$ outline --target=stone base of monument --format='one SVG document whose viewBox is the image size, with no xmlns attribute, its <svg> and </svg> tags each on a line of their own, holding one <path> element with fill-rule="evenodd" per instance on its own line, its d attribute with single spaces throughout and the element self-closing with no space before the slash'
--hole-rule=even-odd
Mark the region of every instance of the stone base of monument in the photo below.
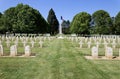
<svg viewBox="0 0 120 79">
<path fill-rule="evenodd" d="M 59 34 L 57 38 L 60 39 L 64 39 L 63 34 L 60 34 L 60 36 Z"/>
<path fill-rule="evenodd" d="M 59 35 L 58 39 L 64 39 L 64 37 L 60 36 Z"/>
<path fill-rule="evenodd" d="M 86 59 L 93 60 L 120 60 L 120 57 L 118 56 L 114 56 L 111 58 L 109 58 L 105 56 L 98 56 L 97 58 L 92 56 L 85 56 Z"/>
</svg>

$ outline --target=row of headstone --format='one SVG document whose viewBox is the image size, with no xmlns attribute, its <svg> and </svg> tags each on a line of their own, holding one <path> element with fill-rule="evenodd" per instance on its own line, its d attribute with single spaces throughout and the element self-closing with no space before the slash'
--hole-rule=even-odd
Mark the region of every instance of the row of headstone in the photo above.
<svg viewBox="0 0 120 79">
<path fill-rule="evenodd" d="M 31 47 L 34 47 L 35 43 L 38 43 L 40 48 L 42 48 L 43 44 L 43 41 L 36 42 L 32 41 L 29 43 L 31 43 Z M 9 47 L 10 47 L 10 41 L 6 41 L 6 46 Z M 23 41 L 22 43 L 24 48 L 25 46 L 27 45 L 25 44 L 29 42 Z M 14 43 L 17 47 L 19 45 L 17 44 L 21 42 L 15 41 L 14 41 Z M 2 45 L 2 42 L 0 40 L 0 45 Z"/>
<path fill-rule="evenodd" d="M 17 56 L 17 46 L 16 45 L 12 45 L 10 48 L 10 56 L 13 57 Z M 25 52 L 24 50 L 25 54 L 26 57 L 31 55 L 31 50 L 29 45 L 25 46 Z M 0 45 L 0 56 L 4 56 L 3 51 L 3 47 L 4 46 Z"/>
<path fill-rule="evenodd" d="M 120 43 L 120 37 L 118 38 L 101 38 L 89 37 L 90 38 L 86 37 L 67 37 L 68 40 L 74 41 L 78 42 L 76 41 L 83 41 L 85 43 L 89 42 L 88 41 L 96 43 L 98 41 L 100 43 L 105 42 L 105 41 L 109 43 L 113 42 Z"/>
<path fill-rule="evenodd" d="M 27 41 L 31 40 L 29 41 L 34 40 L 35 41 L 39 40 L 46 41 L 44 40 L 49 40 L 49 41 L 55 38 L 53 37 L 20 37 L 22 36 L 18 37 L 13 36 L 9 37 L 11 36 L 7 37 L 3 36 L 1 38 L 0 36 L 0 40 L 4 41 L 4 40 L 8 41 L 6 40 L 12 41 L 16 41 L 14 40 L 20 41 L 18 40 L 23 41 Z"/>
<path fill-rule="evenodd" d="M 105 52 L 105 57 L 111 59 L 113 58 L 113 49 L 110 47 L 106 47 Z M 92 46 L 91 53 L 93 58 L 98 58 L 98 47 L 94 46 L 93 48 Z M 119 51 L 119 58 L 120 56 L 120 49 Z"/>
<path fill-rule="evenodd" d="M 101 44 L 103 44 L 105 49 L 107 47 L 109 43 L 106 42 L 102 43 L 97 42 L 95 43 L 98 48 L 100 45 Z M 94 43 L 91 43 L 90 41 L 86 43 L 88 48 L 91 48 L 91 45 Z M 116 48 L 117 43 L 114 42 L 110 44 L 113 46 L 111 47 Z M 83 46 L 83 44 L 86 44 L 81 41 L 79 43 L 81 49 Z"/>
</svg>

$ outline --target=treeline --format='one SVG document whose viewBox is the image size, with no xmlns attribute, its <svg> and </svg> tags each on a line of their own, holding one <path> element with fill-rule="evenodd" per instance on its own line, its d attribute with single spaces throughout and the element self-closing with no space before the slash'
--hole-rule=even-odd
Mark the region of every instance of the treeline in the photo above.
<svg viewBox="0 0 120 79">
<path fill-rule="evenodd" d="M 95 12 L 91 15 L 89 13 L 85 12 L 81 12 L 75 15 L 71 23 L 70 27 L 70 31 L 71 33 L 84 34 L 120 34 L 120 11 L 115 17 L 111 17 L 108 12 L 107 12 L 103 10 L 99 10 Z"/>
<path fill-rule="evenodd" d="M 37 10 L 30 7 L 31 6 L 20 4 L 19 3 L 16 7 L 12 7 L 8 9 L 3 13 L 5 14 L 1 14 L 0 23 L 0 32 L 3 33 L 7 32 L 22 33 L 44 33 L 48 32 L 48 24 L 45 20 Z M 42 30 L 39 30 L 40 29 Z"/>
<path fill-rule="evenodd" d="M 12 7 L 6 10 L 3 14 L 1 12 L 0 15 L 0 33 L 4 33 L 8 32 L 13 33 L 40 33 L 44 34 L 45 33 L 49 33 L 54 34 L 58 32 L 58 28 L 59 24 L 57 19 L 53 10 L 51 9 L 48 16 L 48 21 L 45 20 L 38 10 L 37 10 L 33 8 L 28 5 L 19 4 L 15 7 Z"/>
<path fill-rule="evenodd" d="M 60 24 L 59 23 L 55 14 L 54 9 L 53 11 L 52 7 L 48 13 L 48 15 L 47 20 L 45 20 L 38 10 L 37 10 L 33 8 L 28 5 L 19 4 L 15 7 L 12 7 L 6 10 L 3 14 L 1 12 L 0 15 L 0 33 L 4 33 L 8 32 L 13 33 L 40 33 L 44 34 L 45 33 L 49 33 L 53 35 L 58 34 L 58 29 Z M 72 21 L 71 22 L 68 20 L 63 20 L 62 24 L 61 24 L 63 28 L 63 33 L 66 34 L 74 33 L 79 34 L 120 34 L 120 11 L 115 17 L 111 17 L 108 12 L 107 12 L 103 10 L 99 10 L 90 15 L 89 13 L 85 12 L 81 12 L 77 14 L 74 16 Z"/>
</svg>

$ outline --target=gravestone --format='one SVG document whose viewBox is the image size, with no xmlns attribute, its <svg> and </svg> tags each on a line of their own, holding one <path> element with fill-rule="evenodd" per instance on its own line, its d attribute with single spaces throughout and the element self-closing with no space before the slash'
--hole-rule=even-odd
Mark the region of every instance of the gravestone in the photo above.
<svg viewBox="0 0 120 79">
<path fill-rule="evenodd" d="M 43 42 L 41 41 L 39 41 L 39 47 L 42 48 L 43 46 Z"/>
<path fill-rule="evenodd" d="M 83 42 L 81 41 L 79 42 L 80 48 L 82 48 Z"/>
<path fill-rule="evenodd" d="M 92 47 L 91 53 L 92 51 L 92 57 L 94 58 L 98 58 L 98 47 L 94 47 L 96 46 Z"/>
<path fill-rule="evenodd" d="M 23 41 L 23 45 L 25 48 L 26 45 L 26 41 Z"/>
<path fill-rule="evenodd" d="M 105 50 L 106 48 L 108 45 L 108 44 L 105 40 L 104 42 L 104 46 Z"/>
<path fill-rule="evenodd" d="M 11 46 L 10 45 L 10 41 L 8 39 L 6 42 L 7 47 Z"/>
<path fill-rule="evenodd" d="M 106 47 L 106 52 L 105 56 L 110 59 L 112 59 L 113 55 L 113 49 L 110 47 Z"/>
<path fill-rule="evenodd" d="M 15 56 L 17 55 L 17 46 L 16 45 L 12 45 L 10 48 L 10 56 L 14 57 Z"/>
<path fill-rule="evenodd" d="M 114 48 L 116 48 L 116 43 L 117 42 L 113 41 L 112 46 Z"/>
<path fill-rule="evenodd" d="M 99 44 L 101 43 L 97 42 L 96 43 L 96 47 L 99 48 Z"/>
<path fill-rule="evenodd" d="M 119 50 L 119 58 L 120 56 L 120 48 Z"/>
<path fill-rule="evenodd" d="M 32 40 L 31 42 L 32 48 L 34 47 L 34 43 L 36 43 Z"/>
<path fill-rule="evenodd" d="M 0 39 L 0 45 L 2 45 L 2 41 Z"/>
<path fill-rule="evenodd" d="M 26 58 L 28 56 L 30 56 L 31 52 L 30 47 L 28 44 L 26 47 L 25 45 L 25 54 Z"/>
<path fill-rule="evenodd" d="M 18 45 L 18 40 L 15 40 L 14 43 L 17 47 Z"/>
<path fill-rule="evenodd" d="M 0 56 L 3 56 L 3 47 L 4 46 L 0 45 Z"/>
<path fill-rule="evenodd" d="M 88 48 L 92 47 L 91 46 L 91 42 L 90 41 L 86 44 L 88 44 Z"/>
</svg>

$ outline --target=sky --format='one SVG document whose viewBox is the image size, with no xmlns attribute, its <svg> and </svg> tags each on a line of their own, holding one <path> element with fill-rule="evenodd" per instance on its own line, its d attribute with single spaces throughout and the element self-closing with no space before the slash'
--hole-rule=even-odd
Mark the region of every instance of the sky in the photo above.
<svg viewBox="0 0 120 79">
<path fill-rule="evenodd" d="M 0 12 L 4 13 L 4 11 L 11 7 L 13 7 L 17 6 L 17 4 L 21 3 L 26 4 L 34 8 L 35 9 L 39 10 L 39 11 L 44 18 L 47 19 L 48 13 L 51 8 L 53 8 L 54 11 L 58 20 L 61 21 L 60 18 L 62 15 L 63 19 L 72 21 L 73 17 L 77 14 L 84 11 L 85 12 L 86 12 L 92 15 L 95 11 L 99 10 L 103 10 L 107 11 L 110 15 L 112 17 L 116 16 L 117 14 L 120 10 L 120 0 L 0 0 Z"/>
</svg>

